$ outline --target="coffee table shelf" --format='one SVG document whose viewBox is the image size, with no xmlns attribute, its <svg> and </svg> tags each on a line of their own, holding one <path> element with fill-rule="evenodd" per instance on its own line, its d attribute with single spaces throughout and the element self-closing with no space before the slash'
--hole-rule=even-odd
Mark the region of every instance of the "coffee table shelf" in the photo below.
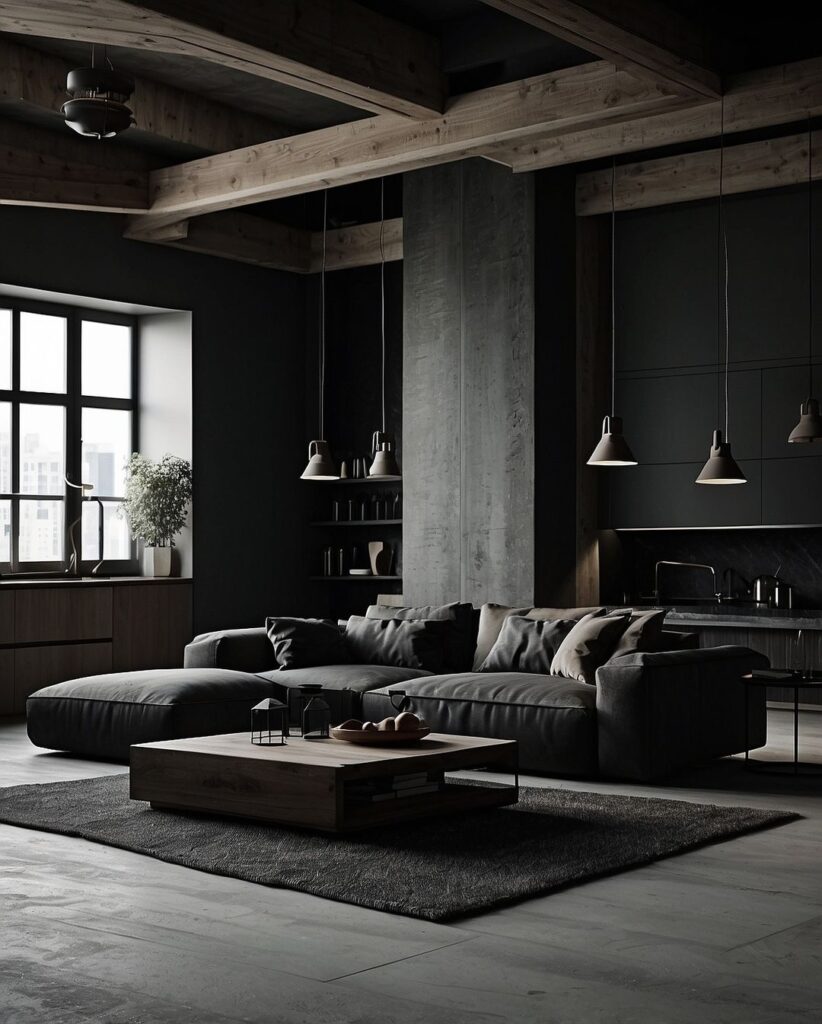
<svg viewBox="0 0 822 1024">
<path fill-rule="evenodd" d="M 517 742 L 498 739 L 432 734 L 418 743 L 382 748 L 332 740 L 318 741 L 290 738 L 285 746 L 254 746 L 246 732 L 143 744 L 131 746 L 130 798 L 150 802 L 152 807 L 242 817 L 333 832 L 356 830 L 407 820 L 512 804 L 518 800 Z M 346 782 L 375 782 L 418 772 L 443 773 L 486 767 L 513 775 L 512 785 L 472 785 L 449 780 L 436 792 L 371 803 L 346 796 Z"/>
</svg>

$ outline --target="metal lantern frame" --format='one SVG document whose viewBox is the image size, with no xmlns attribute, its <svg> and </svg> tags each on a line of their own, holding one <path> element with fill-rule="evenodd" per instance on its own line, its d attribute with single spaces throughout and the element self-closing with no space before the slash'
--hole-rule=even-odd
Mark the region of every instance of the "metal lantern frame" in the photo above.
<svg viewBox="0 0 822 1024">
<path fill-rule="evenodd" d="M 301 727 L 301 734 L 303 739 L 312 741 L 330 738 L 331 716 L 331 710 L 329 705 L 322 695 L 322 686 L 318 684 L 302 684 L 300 688 L 300 696 L 299 719 Z"/>
<path fill-rule="evenodd" d="M 265 746 L 286 745 L 289 734 L 289 710 L 288 705 L 274 698 L 266 698 L 251 709 L 251 742 L 256 745 Z"/>
</svg>

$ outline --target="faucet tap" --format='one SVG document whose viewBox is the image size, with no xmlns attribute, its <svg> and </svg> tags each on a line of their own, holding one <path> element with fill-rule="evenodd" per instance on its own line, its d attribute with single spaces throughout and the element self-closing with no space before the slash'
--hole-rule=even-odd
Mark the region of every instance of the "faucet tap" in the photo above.
<svg viewBox="0 0 822 1024">
<path fill-rule="evenodd" d="M 719 600 L 719 595 L 717 589 L 716 571 L 713 566 L 701 563 L 685 562 L 665 560 L 656 561 L 654 576 L 654 594 L 656 602 L 660 603 L 660 596 L 659 573 L 660 567 L 665 566 L 683 567 L 687 568 L 707 571 L 711 574 L 712 582 L 712 591 L 714 600 Z"/>
</svg>

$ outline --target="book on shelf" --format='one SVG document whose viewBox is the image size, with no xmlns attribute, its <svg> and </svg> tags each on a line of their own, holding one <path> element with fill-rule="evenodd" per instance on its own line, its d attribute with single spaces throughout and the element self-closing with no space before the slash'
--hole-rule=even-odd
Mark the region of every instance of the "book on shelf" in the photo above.
<svg viewBox="0 0 822 1024">
<path fill-rule="evenodd" d="M 444 773 L 435 771 L 415 773 L 347 783 L 345 789 L 346 795 L 351 799 L 364 802 L 380 802 L 431 793 L 439 791 L 444 782 Z"/>
</svg>

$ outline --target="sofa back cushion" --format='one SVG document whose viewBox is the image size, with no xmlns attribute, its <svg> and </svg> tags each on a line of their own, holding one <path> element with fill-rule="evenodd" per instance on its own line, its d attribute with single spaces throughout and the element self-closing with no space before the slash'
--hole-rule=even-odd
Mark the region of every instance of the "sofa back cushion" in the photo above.
<svg viewBox="0 0 822 1024">
<path fill-rule="evenodd" d="M 392 619 L 407 621 L 441 621 L 448 624 L 444 632 L 443 672 L 459 672 L 466 671 L 471 667 L 475 643 L 474 628 L 474 609 L 470 603 L 453 602 L 442 606 L 397 607 L 377 604 L 369 606 L 366 611 L 366 618 L 387 620 Z"/>
<path fill-rule="evenodd" d="M 588 614 L 578 621 L 563 640 L 552 661 L 551 674 L 595 685 L 596 679 L 596 670 L 610 658 L 620 638 L 625 631 L 630 621 L 630 615 L 604 615 Z"/>
<path fill-rule="evenodd" d="M 518 615 L 509 615 L 504 621 L 497 640 L 480 668 L 480 672 L 518 672 L 548 675 L 555 654 L 565 637 L 575 625 L 574 620 L 534 620 Z"/>
<path fill-rule="evenodd" d="M 339 627 L 333 620 L 319 619 L 305 619 L 289 617 L 267 617 L 266 630 L 271 641 L 278 669 L 294 669 L 325 665 L 344 664 L 350 661 L 347 647 Z"/>
<path fill-rule="evenodd" d="M 473 662 L 474 671 L 479 671 L 497 639 L 505 619 L 511 615 L 523 616 L 535 620 L 578 620 L 588 614 L 604 614 L 605 609 L 599 607 L 577 608 L 562 608 L 512 607 L 491 603 L 483 604 L 480 614 L 479 625 Z"/>
<path fill-rule="evenodd" d="M 449 624 L 447 620 L 402 620 L 394 618 L 383 619 L 351 616 L 348 621 L 344 636 L 350 659 L 354 664 L 375 664 L 425 670 L 435 673 L 444 672 L 444 653 Z"/>
</svg>

